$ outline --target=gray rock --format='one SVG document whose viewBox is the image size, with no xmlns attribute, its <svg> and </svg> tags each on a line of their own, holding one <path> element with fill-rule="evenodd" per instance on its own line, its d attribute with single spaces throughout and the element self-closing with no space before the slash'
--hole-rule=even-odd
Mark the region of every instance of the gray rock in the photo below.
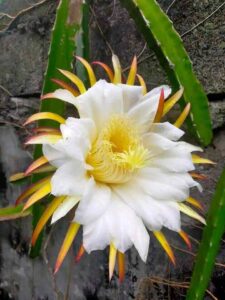
<svg viewBox="0 0 225 300">
<path fill-rule="evenodd" d="M 212 118 L 213 129 L 219 128 L 224 126 L 225 124 L 225 100 L 220 100 L 222 101 L 213 101 L 209 103 L 210 107 L 211 118 Z"/>
</svg>

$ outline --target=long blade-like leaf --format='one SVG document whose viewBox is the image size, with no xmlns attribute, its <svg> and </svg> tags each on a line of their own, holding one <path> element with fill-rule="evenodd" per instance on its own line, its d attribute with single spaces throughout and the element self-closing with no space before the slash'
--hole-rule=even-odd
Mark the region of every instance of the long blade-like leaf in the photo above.
<svg viewBox="0 0 225 300">
<path fill-rule="evenodd" d="M 189 300 L 200 300 L 204 298 L 204 294 L 207 288 L 213 269 L 215 262 L 216 256 L 218 252 L 222 236 L 225 230 L 225 170 L 224 170 L 219 180 L 214 197 L 211 203 L 206 221 L 207 225 L 204 230 L 202 240 L 198 252 L 189 290 L 186 299 Z"/>
<path fill-rule="evenodd" d="M 135 21 L 139 29 L 142 33 L 149 47 L 153 49 L 162 67 L 166 72 L 173 88 L 177 90 L 180 86 L 184 87 L 184 93 L 183 98 L 186 103 L 191 102 L 191 118 L 194 124 L 191 129 L 204 145 L 208 145 L 212 138 L 212 128 L 208 105 L 208 101 L 201 85 L 197 79 L 193 71 L 192 65 L 187 53 L 184 48 L 182 41 L 179 35 L 175 30 L 171 22 L 155 0 L 120 0 L 128 10 L 131 16 Z M 180 104 L 184 107 L 184 102 Z M 189 119 L 189 126 L 191 123 Z"/>
<path fill-rule="evenodd" d="M 45 76 L 42 94 L 45 94 L 53 91 L 59 87 L 50 79 L 55 78 L 60 78 L 60 75 L 64 79 L 57 69 L 63 69 L 72 71 L 73 67 L 72 63 L 74 59 L 74 55 L 76 50 L 76 36 L 81 26 L 82 14 L 82 0 L 61 0 L 57 10 L 55 23 L 53 28 L 47 68 Z M 55 113 L 62 115 L 64 114 L 65 104 L 61 101 L 54 99 L 55 100 L 42 101 L 40 111 L 44 112 L 45 111 Z M 37 227 L 36 226 L 42 211 L 43 210 L 39 204 L 33 205 L 33 228 Z M 38 240 L 32 249 L 30 254 L 33 258 L 38 255 L 40 250 L 42 235 L 40 235 Z M 50 120 L 41 120 L 38 125 L 45 126 L 59 126 Z M 34 154 L 34 158 L 36 159 L 42 155 L 42 151 L 40 146 L 36 146 Z M 35 175 L 32 180 L 35 181 L 41 177 Z"/>
</svg>

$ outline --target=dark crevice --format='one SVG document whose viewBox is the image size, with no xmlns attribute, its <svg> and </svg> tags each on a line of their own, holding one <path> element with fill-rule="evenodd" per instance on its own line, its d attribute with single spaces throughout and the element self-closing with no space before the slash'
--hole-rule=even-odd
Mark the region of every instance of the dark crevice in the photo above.
<svg viewBox="0 0 225 300">
<path fill-rule="evenodd" d="M 225 93 L 210 93 L 206 96 L 208 96 L 209 101 L 218 101 L 225 100 Z"/>
<path fill-rule="evenodd" d="M 34 93 L 24 93 L 16 94 L 12 95 L 12 97 L 23 98 L 39 98 L 41 95 L 41 93 L 36 92 Z"/>
</svg>

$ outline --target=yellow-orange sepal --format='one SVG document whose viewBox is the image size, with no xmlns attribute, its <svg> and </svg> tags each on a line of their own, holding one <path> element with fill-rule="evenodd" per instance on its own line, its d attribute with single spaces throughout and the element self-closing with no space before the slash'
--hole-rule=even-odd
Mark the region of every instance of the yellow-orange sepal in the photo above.
<svg viewBox="0 0 225 300">
<path fill-rule="evenodd" d="M 27 140 L 28 141 L 24 143 L 27 145 L 28 144 L 54 144 L 59 140 L 63 137 L 62 136 L 60 132 L 56 133 L 41 133 L 37 135 L 33 136 Z"/>
<path fill-rule="evenodd" d="M 122 79 L 121 71 L 121 67 L 118 57 L 115 55 L 112 56 L 112 60 L 114 71 L 114 75 L 113 82 L 114 84 L 121 83 Z"/>
<path fill-rule="evenodd" d="M 82 94 L 86 92 L 86 88 L 85 88 L 84 84 L 80 78 L 79 80 L 79 77 L 72 73 L 68 71 L 60 69 L 58 69 L 62 74 L 73 82 L 77 87 L 80 93 Z"/>
<path fill-rule="evenodd" d="M 178 102 L 182 95 L 184 90 L 182 87 L 179 91 L 178 91 L 173 95 L 166 101 L 165 102 L 163 112 L 163 116 L 171 110 L 174 105 Z"/>
<path fill-rule="evenodd" d="M 175 258 L 174 254 L 172 250 L 163 233 L 159 231 L 154 231 L 153 233 L 165 251 L 174 265 L 175 265 Z"/>
<path fill-rule="evenodd" d="M 114 270 L 115 266 L 116 260 L 117 249 L 115 247 L 113 243 L 110 243 L 109 250 L 109 281 L 110 281 L 113 275 Z"/>
<path fill-rule="evenodd" d="M 42 166 L 47 163 L 48 163 L 48 161 L 46 157 L 44 156 L 42 156 L 36 160 L 29 166 L 25 172 L 25 175 L 28 175 L 41 166 Z"/>
<path fill-rule="evenodd" d="M 159 103 L 158 106 L 156 114 L 154 119 L 154 123 L 156 123 L 160 122 L 161 119 L 163 114 L 164 102 L 164 90 L 162 89 L 160 93 Z"/>
<path fill-rule="evenodd" d="M 34 246 L 40 233 L 49 219 L 57 208 L 62 202 L 65 198 L 65 196 L 60 196 L 62 197 L 57 197 L 52 200 L 52 201 L 48 206 L 42 215 L 38 222 L 37 226 L 36 226 L 34 231 L 32 235 L 32 239 L 31 242 L 32 246 Z"/>
<path fill-rule="evenodd" d="M 102 67 L 104 69 L 108 76 L 111 82 L 113 82 L 114 75 L 112 69 L 107 65 L 99 61 L 95 61 L 91 63 L 94 65 L 98 65 Z"/>
<path fill-rule="evenodd" d="M 190 250 L 192 248 L 191 245 L 190 239 L 189 238 L 187 234 L 182 230 L 179 232 L 179 234 L 184 241 Z"/>
<path fill-rule="evenodd" d="M 125 254 L 119 251 L 118 252 L 118 266 L 119 280 L 121 284 L 124 280 L 125 274 Z"/>
<path fill-rule="evenodd" d="M 65 123 L 65 119 L 59 115 L 55 113 L 49 112 L 41 112 L 37 113 L 29 117 L 23 125 L 27 125 L 35 121 L 37 121 L 45 119 L 53 120 L 61 124 L 63 124 Z"/>
<path fill-rule="evenodd" d="M 195 154 L 192 154 L 192 162 L 195 164 L 214 164 L 216 163 L 206 158 L 201 157 Z"/>
<path fill-rule="evenodd" d="M 50 180 L 48 181 L 37 190 L 28 200 L 25 204 L 23 210 L 25 210 L 31 206 L 35 203 L 43 198 L 51 192 L 51 185 Z"/>
<path fill-rule="evenodd" d="M 129 85 L 134 85 L 135 81 L 135 79 L 137 71 L 137 58 L 138 57 L 134 56 L 131 66 L 128 76 L 126 84 L 127 83 Z"/>
<path fill-rule="evenodd" d="M 18 197 L 16 201 L 16 205 L 17 205 L 23 201 L 25 199 L 31 195 L 39 189 L 46 183 L 50 181 L 51 177 L 52 176 L 47 176 L 49 177 L 46 177 L 38 181 L 30 186 Z"/>
<path fill-rule="evenodd" d="M 54 274 L 56 274 L 60 267 L 65 257 L 71 246 L 74 239 L 77 234 L 80 227 L 80 224 L 76 223 L 71 223 L 67 232 L 57 258 L 54 271 Z"/>
<path fill-rule="evenodd" d="M 96 78 L 93 70 L 91 66 L 84 58 L 77 56 L 75 57 L 83 64 L 87 71 L 89 78 L 91 87 L 92 86 L 96 83 Z"/>
<path fill-rule="evenodd" d="M 203 211 L 203 207 L 201 203 L 197 200 L 192 197 L 188 197 L 186 200 L 186 202 L 190 203 L 190 204 L 199 209 Z"/>
<path fill-rule="evenodd" d="M 175 122 L 174 125 L 175 126 L 178 128 L 180 128 L 183 124 L 187 117 L 190 111 L 191 106 L 189 102 L 185 107 L 181 114 L 180 115 Z"/>
</svg>

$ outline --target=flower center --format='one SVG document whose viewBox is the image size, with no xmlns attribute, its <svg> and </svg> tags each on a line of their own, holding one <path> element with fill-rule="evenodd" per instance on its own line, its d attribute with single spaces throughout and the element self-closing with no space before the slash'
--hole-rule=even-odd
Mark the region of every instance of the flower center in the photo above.
<svg viewBox="0 0 225 300">
<path fill-rule="evenodd" d="M 130 119 L 124 116 L 114 115 L 109 121 L 99 135 L 97 139 L 92 146 L 92 148 L 87 157 L 86 162 L 94 168 L 88 172 L 98 181 L 106 183 L 122 183 L 128 181 L 137 170 L 145 166 L 148 156 L 148 150 L 142 145 L 138 130 Z"/>
</svg>

